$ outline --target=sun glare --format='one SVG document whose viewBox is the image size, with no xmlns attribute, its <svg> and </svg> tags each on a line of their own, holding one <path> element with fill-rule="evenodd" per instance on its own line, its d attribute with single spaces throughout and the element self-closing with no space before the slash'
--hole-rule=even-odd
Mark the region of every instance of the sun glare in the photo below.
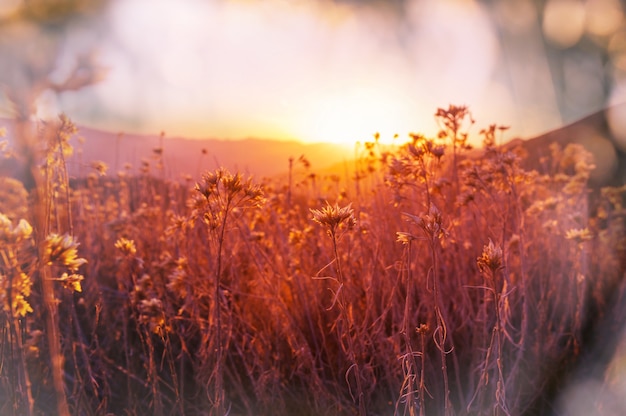
<svg viewBox="0 0 626 416">
<path fill-rule="evenodd" d="M 398 101 L 372 90 L 360 89 L 346 94 L 331 94 L 323 96 L 312 102 L 308 118 L 303 123 L 302 131 L 298 133 L 298 137 L 307 142 L 329 142 L 353 147 L 356 142 L 362 142 L 372 140 L 375 134 L 379 134 L 381 142 L 393 143 L 395 135 L 404 136 L 409 132 L 411 120 L 401 106 Z"/>
</svg>

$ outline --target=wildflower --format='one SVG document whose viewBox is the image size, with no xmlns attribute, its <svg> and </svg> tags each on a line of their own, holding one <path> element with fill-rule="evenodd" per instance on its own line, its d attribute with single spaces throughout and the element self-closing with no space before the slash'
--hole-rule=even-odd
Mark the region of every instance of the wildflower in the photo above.
<svg viewBox="0 0 626 416">
<path fill-rule="evenodd" d="M 84 280 L 84 276 L 77 274 L 72 274 L 68 275 L 68 273 L 63 273 L 61 277 L 58 279 L 62 284 L 64 288 L 77 292 L 82 292 L 81 282 Z"/>
<path fill-rule="evenodd" d="M 204 173 L 201 181 L 195 185 L 195 190 L 207 199 L 213 194 L 218 191 L 217 190 L 218 183 L 221 175 L 224 171 L 222 170 L 217 170 L 215 173 L 211 172 Z"/>
<path fill-rule="evenodd" d="M 18 293 L 14 297 L 12 306 L 13 310 L 13 315 L 16 317 L 20 316 L 23 317 L 28 313 L 32 313 L 33 311 L 32 307 L 24 297 L 23 295 Z"/>
<path fill-rule="evenodd" d="M 616 211 L 622 209 L 623 201 L 623 196 L 622 194 L 626 192 L 626 185 L 622 185 L 621 187 L 605 187 L 601 189 L 601 193 L 602 197 L 607 199 L 611 203 L 613 207 Z"/>
<path fill-rule="evenodd" d="M 570 240 L 574 240 L 575 242 L 579 244 L 592 239 L 593 235 L 587 227 L 582 229 L 571 229 L 567 231 L 565 237 Z"/>
<path fill-rule="evenodd" d="M 122 253 L 123 255 L 128 256 L 134 256 L 136 253 L 136 248 L 135 243 L 133 240 L 129 240 L 125 238 L 121 238 L 117 240 L 115 244 L 115 248 L 119 249 Z"/>
<path fill-rule="evenodd" d="M 407 218 L 420 227 L 429 238 L 433 239 L 440 238 L 447 235 L 447 230 L 443 226 L 441 213 L 435 205 L 431 203 L 428 213 L 420 216 L 416 216 L 408 213 L 403 213 Z"/>
<path fill-rule="evenodd" d="M 397 237 L 396 241 L 401 243 L 404 244 L 408 244 L 412 241 L 416 239 L 417 239 L 417 237 L 410 233 L 406 232 L 396 232 Z"/>
<path fill-rule="evenodd" d="M 28 205 L 27 201 L 28 197 L 28 193 L 24 187 L 23 183 L 15 179 L 7 177 L 0 177 L 0 211 L 13 220 L 26 217 L 28 214 Z"/>
<path fill-rule="evenodd" d="M 292 228 L 289 232 L 288 239 L 289 246 L 290 245 L 299 246 L 303 243 L 305 238 L 304 233 L 300 230 Z"/>
<path fill-rule="evenodd" d="M 75 241 L 73 237 L 67 234 L 61 235 L 52 232 L 45 240 L 45 263 L 50 265 L 54 262 L 58 262 L 67 267 L 72 271 L 76 271 L 79 267 L 88 262 L 83 258 L 77 258 L 77 248 L 79 244 Z"/>
<path fill-rule="evenodd" d="M 13 230 L 13 234 L 18 242 L 25 240 L 31 237 L 33 230 L 31 225 L 24 219 L 20 219 L 18 224 Z"/>
<path fill-rule="evenodd" d="M 495 245 L 490 239 L 488 245 L 484 246 L 483 251 L 481 256 L 477 258 L 477 264 L 480 270 L 484 273 L 488 270 L 494 272 L 498 270 L 502 267 L 502 259 L 503 255 L 502 250 L 499 246 Z"/>
<path fill-rule="evenodd" d="M 91 167 L 95 170 L 96 170 L 100 177 L 101 176 L 105 176 L 108 169 L 108 167 L 106 163 L 102 161 L 94 161 L 91 163 Z"/>
<path fill-rule="evenodd" d="M 431 151 L 430 149 L 431 154 L 439 160 L 445 153 L 445 147 L 442 145 L 438 145 L 433 147 L 432 147 Z"/>
<path fill-rule="evenodd" d="M 170 329 L 167 326 L 165 320 L 162 303 L 160 299 L 153 297 L 149 299 L 144 299 L 140 301 L 137 307 L 140 315 L 139 318 L 140 322 L 147 325 L 152 333 L 159 335 L 162 335 Z"/>
<path fill-rule="evenodd" d="M 166 287 L 180 298 L 185 298 L 187 295 L 187 288 L 186 279 L 187 275 L 184 269 L 179 266 L 172 271 L 168 277 L 169 282 L 166 285 Z"/>
<path fill-rule="evenodd" d="M 421 148 L 416 147 L 413 143 L 409 143 L 408 145 L 407 143 L 407 148 L 410 154 L 416 158 L 420 158 L 422 157 L 424 153 L 424 149 L 420 147 Z"/>
<path fill-rule="evenodd" d="M 351 203 L 341 209 L 336 203 L 333 207 L 327 201 L 327 206 L 319 210 L 310 209 L 310 211 L 313 215 L 313 220 L 323 226 L 327 227 L 330 234 L 334 235 L 340 225 L 345 223 L 351 230 L 356 224 L 356 220 L 354 216 L 354 211 L 351 207 Z"/>
<path fill-rule="evenodd" d="M 586 185 L 588 176 L 584 174 L 577 174 L 569 178 L 571 179 L 564 185 L 563 189 L 563 193 L 570 195 L 578 195 L 584 193 L 586 190 Z"/>
<path fill-rule="evenodd" d="M 430 329 L 428 324 L 421 323 L 420 326 L 416 328 L 416 331 L 420 334 L 426 334 Z"/>
<path fill-rule="evenodd" d="M 12 278 L 10 279 L 6 276 L 0 274 L 0 282 L 5 286 L 0 293 L 0 301 L 3 305 L 3 309 L 7 312 L 11 312 L 14 317 L 23 317 L 28 313 L 34 312 L 26 298 L 31 294 L 32 281 L 26 273 L 10 271 Z M 7 297 L 7 293 L 12 293 L 10 305 Z M 12 281 L 9 288 L 9 281 Z"/>
<path fill-rule="evenodd" d="M 0 214 L 0 241 L 5 241 L 5 242 L 9 241 L 9 239 L 12 233 L 12 224 L 9 218 L 5 215 L 1 213 Z"/>
<path fill-rule="evenodd" d="M 185 233 L 191 226 L 191 225 L 187 217 L 182 216 L 175 214 L 170 218 L 170 223 L 165 231 L 165 236 L 174 236 L 179 235 L 176 233 Z"/>
<path fill-rule="evenodd" d="M 153 287 L 153 283 L 152 278 L 149 274 L 145 273 L 138 279 L 136 287 L 135 285 L 135 291 L 140 292 L 147 292 L 151 291 Z"/>
<path fill-rule="evenodd" d="M 142 315 L 151 316 L 156 316 L 161 313 L 162 307 L 162 303 L 160 299 L 156 298 L 149 299 L 144 299 L 139 303 L 138 308 Z"/>
</svg>

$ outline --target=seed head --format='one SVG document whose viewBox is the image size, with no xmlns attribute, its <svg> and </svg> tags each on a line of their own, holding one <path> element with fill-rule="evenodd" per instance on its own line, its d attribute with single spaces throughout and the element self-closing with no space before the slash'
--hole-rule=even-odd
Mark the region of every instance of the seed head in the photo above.
<svg viewBox="0 0 626 416">
<path fill-rule="evenodd" d="M 416 328 L 416 332 L 420 333 L 418 334 L 425 335 L 430 329 L 428 324 L 426 324 L 422 323 L 419 327 Z"/>
<path fill-rule="evenodd" d="M 407 220 L 419 226 L 428 237 L 433 240 L 447 236 L 448 233 L 443 224 L 442 214 L 435 205 L 431 203 L 428 213 L 418 216 L 407 213 L 403 213 Z"/>
<path fill-rule="evenodd" d="M 68 275 L 68 273 L 63 273 L 61 277 L 58 279 L 62 284 L 65 288 L 77 292 L 82 292 L 81 282 L 85 279 L 82 275 L 78 274 L 72 274 Z"/>
<path fill-rule="evenodd" d="M 2 291 L 0 291 L 0 302 L 4 311 L 11 312 L 14 317 L 23 317 L 28 313 L 34 312 L 26 298 L 31 295 L 32 279 L 25 273 L 19 272 L 17 273 L 12 273 L 10 292 L 12 292 L 11 301 L 10 305 L 7 293 L 9 293 L 8 287 L 4 287 Z M 8 286 L 9 279 L 0 273 L 0 282 L 4 282 L 3 286 Z"/>
<path fill-rule="evenodd" d="M 55 262 L 57 262 L 67 267 L 72 271 L 76 271 L 79 267 L 88 262 L 83 258 L 78 258 L 77 253 L 77 248 L 79 244 L 74 238 L 68 234 L 60 235 L 53 233 L 45 239 L 45 263 L 50 265 Z"/>
<path fill-rule="evenodd" d="M 487 270 L 494 272 L 498 270 L 502 267 L 502 259 L 503 255 L 502 250 L 499 246 L 495 245 L 490 239 L 488 245 L 485 245 L 481 256 L 477 258 L 477 264 L 482 273 L 486 273 Z"/>
<path fill-rule="evenodd" d="M 94 161 L 91 163 L 91 167 L 97 172 L 99 176 L 105 176 L 108 169 L 108 167 L 106 163 L 102 161 Z"/>
<path fill-rule="evenodd" d="M 571 229 L 566 232 L 566 238 L 574 241 L 579 244 L 592 239 L 593 235 L 591 231 L 587 228 L 581 229 Z"/>
<path fill-rule="evenodd" d="M 336 203 L 333 207 L 327 201 L 327 205 L 320 210 L 309 209 L 313 216 L 313 220 L 323 226 L 327 227 L 329 232 L 334 235 L 338 227 L 342 224 L 346 224 L 351 230 L 356 224 L 356 220 L 354 216 L 354 211 L 351 207 L 351 203 L 341 209 Z"/>
<path fill-rule="evenodd" d="M 117 240 L 115 244 L 115 248 L 119 249 L 123 254 L 125 256 L 134 256 L 136 253 L 136 248 L 135 243 L 133 240 L 129 240 L 125 238 L 121 238 Z"/>
<path fill-rule="evenodd" d="M 417 239 L 417 237 L 410 233 L 406 232 L 396 232 L 397 237 L 396 241 L 401 243 L 404 244 L 408 244 L 412 241 L 416 239 Z"/>
</svg>

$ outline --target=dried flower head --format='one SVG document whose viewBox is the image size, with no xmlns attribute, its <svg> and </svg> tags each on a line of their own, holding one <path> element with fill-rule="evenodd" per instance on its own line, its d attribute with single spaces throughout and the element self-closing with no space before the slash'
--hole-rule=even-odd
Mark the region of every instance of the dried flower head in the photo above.
<svg viewBox="0 0 626 416">
<path fill-rule="evenodd" d="M 333 206 L 326 202 L 327 205 L 320 210 L 310 209 L 310 211 L 313 215 L 313 220 L 323 226 L 327 227 L 330 234 L 334 235 L 340 225 L 345 224 L 350 229 L 356 225 L 356 219 L 354 215 L 354 211 L 351 207 L 351 203 L 341 209 L 337 203 Z"/>
<path fill-rule="evenodd" d="M 142 324 L 146 325 L 152 333 L 162 336 L 170 329 L 166 324 L 162 301 L 158 298 L 152 297 L 152 298 L 140 300 L 137 306 L 139 314 L 139 320 Z"/>
<path fill-rule="evenodd" d="M 180 298 L 186 298 L 188 293 L 188 288 L 187 275 L 186 270 L 182 267 L 177 267 L 168 275 L 168 282 L 166 286 L 169 290 L 175 294 Z"/>
<path fill-rule="evenodd" d="M 300 230 L 293 228 L 289 231 L 288 240 L 289 245 L 298 246 L 302 245 L 303 241 L 304 241 L 305 237 L 304 233 Z"/>
<path fill-rule="evenodd" d="M 409 243 L 417 238 L 416 236 L 410 233 L 406 232 L 396 232 L 397 237 L 396 241 L 401 243 L 404 244 L 409 244 Z"/>
<path fill-rule="evenodd" d="M 2 284 L 2 289 L 0 292 L 0 301 L 5 312 L 10 312 L 15 317 L 23 317 L 28 313 L 34 312 L 26 298 L 30 296 L 31 292 L 32 282 L 31 278 L 25 273 L 14 270 L 9 270 L 11 277 L 0 274 L 0 281 Z M 12 295 L 8 296 L 9 292 Z"/>
<path fill-rule="evenodd" d="M 12 240 L 13 226 L 11 220 L 4 214 L 0 213 L 0 241 L 7 242 Z"/>
<path fill-rule="evenodd" d="M 20 218 L 25 218 L 28 214 L 28 193 L 25 188 L 23 183 L 18 180 L 12 178 L 0 176 L 0 211 L 13 220 Z"/>
<path fill-rule="evenodd" d="M 77 292 L 82 292 L 81 282 L 84 280 L 84 276 L 77 274 L 73 274 L 63 273 L 61 277 L 57 280 L 60 281 L 64 288 Z"/>
<path fill-rule="evenodd" d="M 432 202 L 427 213 L 420 216 L 404 213 L 403 214 L 408 220 L 419 226 L 428 237 L 433 240 L 447 235 L 447 231 L 443 224 L 442 216 L 440 211 Z"/>
<path fill-rule="evenodd" d="M 502 267 L 503 252 L 501 248 L 493 243 L 490 238 L 489 244 L 484 246 L 481 256 L 477 258 L 477 264 L 482 273 L 486 273 L 488 269 L 494 272 L 498 270 Z"/>
<path fill-rule="evenodd" d="M 18 224 L 13 230 L 13 234 L 17 242 L 25 240 L 31 237 L 33 230 L 32 226 L 24 219 L 20 219 Z"/>
<path fill-rule="evenodd" d="M 108 169 L 108 167 L 106 163 L 102 161 L 95 161 L 91 162 L 91 167 L 97 172 L 99 176 L 105 176 Z"/>
<path fill-rule="evenodd" d="M 422 335 L 424 335 L 428 333 L 430 329 L 428 324 L 421 323 L 416 329 L 416 332 Z"/>
<path fill-rule="evenodd" d="M 68 234 L 60 235 L 52 232 L 45 240 L 45 255 L 44 262 L 50 265 L 56 262 L 65 266 L 72 271 L 76 271 L 79 267 L 88 262 L 83 258 L 79 258 L 77 252 L 77 248 L 79 244 L 74 238 Z"/>
<path fill-rule="evenodd" d="M 593 235 L 591 231 L 586 227 L 582 229 L 571 229 L 566 232 L 566 238 L 574 241 L 579 244 L 592 239 Z"/>
<path fill-rule="evenodd" d="M 134 256 L 136 253 L 136 248 L 135 243 L 133 240 L 129 240 L 125 238 L 119 238 L 115 243 L 115 248 L 119 249 L 125 257 L 126 256 Z"/>
<path fill-rule="evenodd" d="M 207 204 L 211 205 L 210 209 L 215 209 L 219 210 L 225 208 L 231 209 L 237 207 L 255 206 L 258 207 L 264 203 L 263 193 L 261 187 L 253 183 L 251 178 L 244 179 L 240 173 L 232 174 L 224 168 L 220 168 L 213 172 L 207 172 L 203 174 L 200 182 L 196 183 L 195 189 L 200 199 L 194 202 L 196 213 L 195 217 L 198 217 L 202 207 Z"/>
</svg>

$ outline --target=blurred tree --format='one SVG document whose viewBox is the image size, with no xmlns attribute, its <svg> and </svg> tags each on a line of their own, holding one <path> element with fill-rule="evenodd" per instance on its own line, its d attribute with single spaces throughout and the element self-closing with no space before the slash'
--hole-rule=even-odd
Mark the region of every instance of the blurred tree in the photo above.
<svg viewBox="0 0 626 416">
<path fill-rule="evenodd" d="M 52 179 L 43 176 L 39 167 L 43 155 L 40 136 L 34 130 L 34 126 L 30 121 L 37 111 L 37 100 L 45 90 L 57 93 L 79 89 L 96 82 L 103 77 L 103 71 L 94 63 L 92 51 L 76 53 L 72 64 L 67 65 L 64 48 L 76 21 L 84 21 L 98 12 L 106 0 L 23 0 L 0 6 L 0 87 L 6 101 L 10 102 L 12 113 L 15 118 L 13 134 L 20 165 L 14 175 L 29 187 L 34 187 L 33 217 L 33 227 L 40 258 L 44 255 L 46 234 L 50 231 L 47 210 L 52 205 L 46 181 Z M 61 345 L 58 333 L 58 303 L 51 281 L 51 272 L 48 264 L 41 264 L 39 270 L 42 297 L 46 306 L 45 319 L 50 368 L 56 399 L 56 414 L 66 416 L 70 414 L 66 393 Z M 26 414 L 33 414 L 31 401 Z"/>
<path fill-rule="evenodd" d="M 36 101 L 44 91 L 49 90 L 56 93 L 80 89 L 99 81 L 104 77 L 105 71 L 95 63 L 93 51 L 76 53 L 73 66 L 70 70 L 58 71 L 67 64 L 61 61 L 66 56 L 61 57 L 70 33 L 78 22 L 82 23 L 96 16 L 105 6 L 108 0 L 23 0 L 14 2 L 14 6 L 5 6 L 0 11 L 0 86 L 5 98 L 11 105 L 13 114 L 17 120 L 27 120 L 36 113 Z"/>
</svg>

